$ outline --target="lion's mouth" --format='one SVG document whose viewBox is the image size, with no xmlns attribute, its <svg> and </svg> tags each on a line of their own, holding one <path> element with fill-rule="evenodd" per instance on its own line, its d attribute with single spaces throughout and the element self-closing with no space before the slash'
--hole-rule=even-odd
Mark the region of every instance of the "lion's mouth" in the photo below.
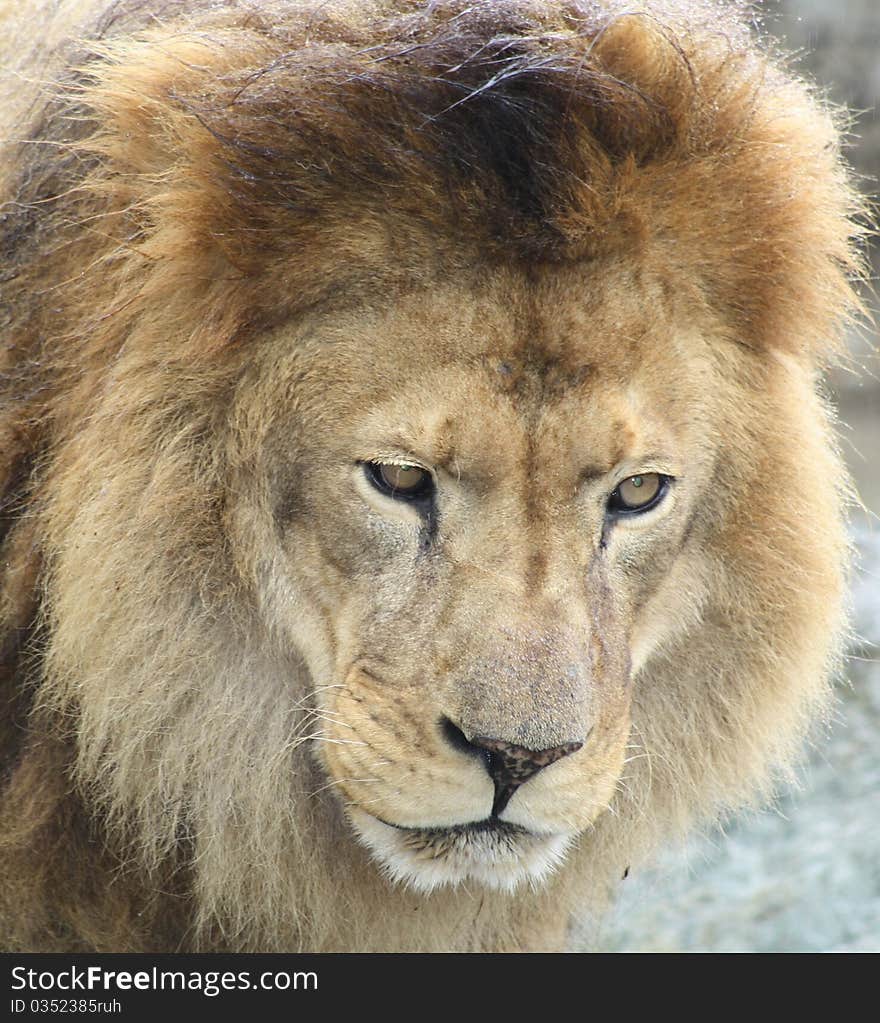
<svg viewBox="0 0 880 1023">
<path fill-rule="evenodd" d="M 525 883 L 536 886 L 543 882 L 562 861 L 575 835 L 571 833 L 538 834 L 494 816 L 477 821 L 440 827 L 406 827 L 383 820 L 360 808 L 349 807 L 348 815 L 357 835 L 390 878 L 425 892 L 444 885 L 454 886 L 467 881 L 475 882 L 491 889 L 511 891 Z"/>
<path fill-rule="evenodd" d="M 414 827 L 396 824 L 371 814 L 381 823 L 414 836 L 418 835 L 433 839 L 452 838 L 463 835 L 468 835 L 492 833 L 500 836 L 531 835 L 535 834 L 524 827 L 504 821 L 495 815 L 476 821 L 446 826 L 430 827 Z"/>
</svg>

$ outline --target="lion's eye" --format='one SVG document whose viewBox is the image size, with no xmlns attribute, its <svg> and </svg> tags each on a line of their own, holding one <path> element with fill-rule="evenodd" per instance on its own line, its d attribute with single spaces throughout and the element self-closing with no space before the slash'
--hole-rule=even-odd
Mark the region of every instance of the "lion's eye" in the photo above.
<svg viewBox="0 0 880 1023">
<path fill-rule="evenodd" d="M 656 473 L 649 473 L 630 477 L 622 481 L 610 496 L 608 503 L 608 511 L 617 514 L 636 513 L 646 511 L 660 502 L 668 489 L 669 477 Z"/>
<path fill-rule="evenodd" d="M 387 496 L 403 500 L 417 500 L 428 496 L 433 490 L 433 480 L 431 474 L 426 470 L 414 465 L 389 463 L 367 462 L 364 464 L 367 477 L 374 487 Z"/>
</svg>

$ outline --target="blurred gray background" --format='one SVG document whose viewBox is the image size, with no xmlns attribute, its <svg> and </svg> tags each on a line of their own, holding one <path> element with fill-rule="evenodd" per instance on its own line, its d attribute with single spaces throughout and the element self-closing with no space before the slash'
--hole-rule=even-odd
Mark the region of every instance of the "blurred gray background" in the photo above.
<svg viewBox="0 0 880 1023">
<path fill-rule="evenodd" d="M 835 371 L 829 382 L 840 416 L 842 445 L 865 507 L 852 512 L 852 533 L 860 555 L 853 591 L 857 637 L 850 646 L 847 677 L 839 683 L 836 718 L 828 731 L 817 733 L 798 791 L 782 793 L 774 809 L 739 820 L 721 834 L 694 839 L 686 849 L 670 851 L 655 869 L 623 881 L 615 912 L 598 927 L 586 924 L 574 947 L 607 950 L 730 950 L 759 951 L 880 950 L 880 518 L 880 366 L 871 330 L 866 327 L 851 336 L 852 366 Z M 880 0 L 765 0 L 755 6 L 765 31 L 779 38 L 793 56 L 794 67 L 815 78 L 834 101 L 848 105 L 854 116 L 849 157 L 861 175 L 864 193 L 877 197 L 880 185 Z M 880 267 L 880 249 L 874 241 L 872 255 L 875 268 Z M 876 316 L 877 298 L 869 292 L 866 297 Z"/>
</svg>

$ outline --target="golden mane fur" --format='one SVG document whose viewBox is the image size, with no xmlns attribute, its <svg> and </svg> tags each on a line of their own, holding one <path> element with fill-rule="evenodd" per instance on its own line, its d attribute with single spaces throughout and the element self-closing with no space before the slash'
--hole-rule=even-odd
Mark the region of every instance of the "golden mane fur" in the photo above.
<svg viewBox="0 0 880 1023">
<path fill-rule="evenodd" d="M 7 948 L 38 950 L 224 950 L 489 949 L 558 947 L 569 915 L 602 908 L 622 874 L 658 843 L 766 794 L 791 765 L 808 726 L 825 707 L 841 634 L 846 547 L 841 512 L 845 485 L 816 380 L 854 306 L 859 204 L 839 154 L 839 130 L 821 102 L 756 39 L 739 7 L 680 0 L 503 0 L 496 2 L 382 0 L 74 1 L 0 5 L 0 23 L 19 64 L 2 78 L 0 185 L 0 683 L 3 687 L 0 859 L 2 939 Z M 308 372 L 283 368 L 281 338 L 311 339 L 324 323 L 380 323 L 387 310 L 433 303 L 437 322 L 453 322 L 461 302 L 449 281 L 498 279 L 553 280 L 569 296 L 582 289 L 583 342 L 594 364 L 611 363 L 625 347 L 649 370 L 661 403 L 697 424 L 715 466 L 661 596 L 646 602 L 652 645 L 632 677 L 628 755 L 607 810 L 587 827 L 545 882 L 511 892 L 440 886 L 426 895 L 387 878 L 353 838 L 325 764 L 314 755 L 328 720 L 310 640 L 285 641 L 283 571 L 315 572 L 308 598 L 290 598 L 304 622 L 332 601 L 330 552 L 317 562 L 312 542 L 279 548 L 278 522 L 309 520 L 306 498 L 264 466 L 281 441 L 278 415 L 346 418 L 315 401 Z M 663 375 L 679 347 L 689 351 L 692 407 Z M 370 364 L 369 350 L 351 348 L 351 374 Z M 545 351 L 544 364 L 568 379 L 562 360 Z"/>
</svg>

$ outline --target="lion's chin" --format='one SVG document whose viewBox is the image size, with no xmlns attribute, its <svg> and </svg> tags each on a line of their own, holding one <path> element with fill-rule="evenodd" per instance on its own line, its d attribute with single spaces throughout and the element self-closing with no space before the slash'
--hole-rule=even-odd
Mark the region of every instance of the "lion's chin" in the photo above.
<svg viewBox="0 0 880 1023">
<path fill-rule="evenodd" d="M 387 824 L 359 808 L 350 807 L 347 812 L 356 834 L 391 880 L 405 884 L 424 894 L 443 886 L 455 886 L 467 882 L 476 883 L 488 889 L 510 892 L 525 884 L 539 887 L 562 862 L 576 834 L 535 834 L 517 826 L 496 819 L 445 828 L 404 828 Z"/>
</svg>

